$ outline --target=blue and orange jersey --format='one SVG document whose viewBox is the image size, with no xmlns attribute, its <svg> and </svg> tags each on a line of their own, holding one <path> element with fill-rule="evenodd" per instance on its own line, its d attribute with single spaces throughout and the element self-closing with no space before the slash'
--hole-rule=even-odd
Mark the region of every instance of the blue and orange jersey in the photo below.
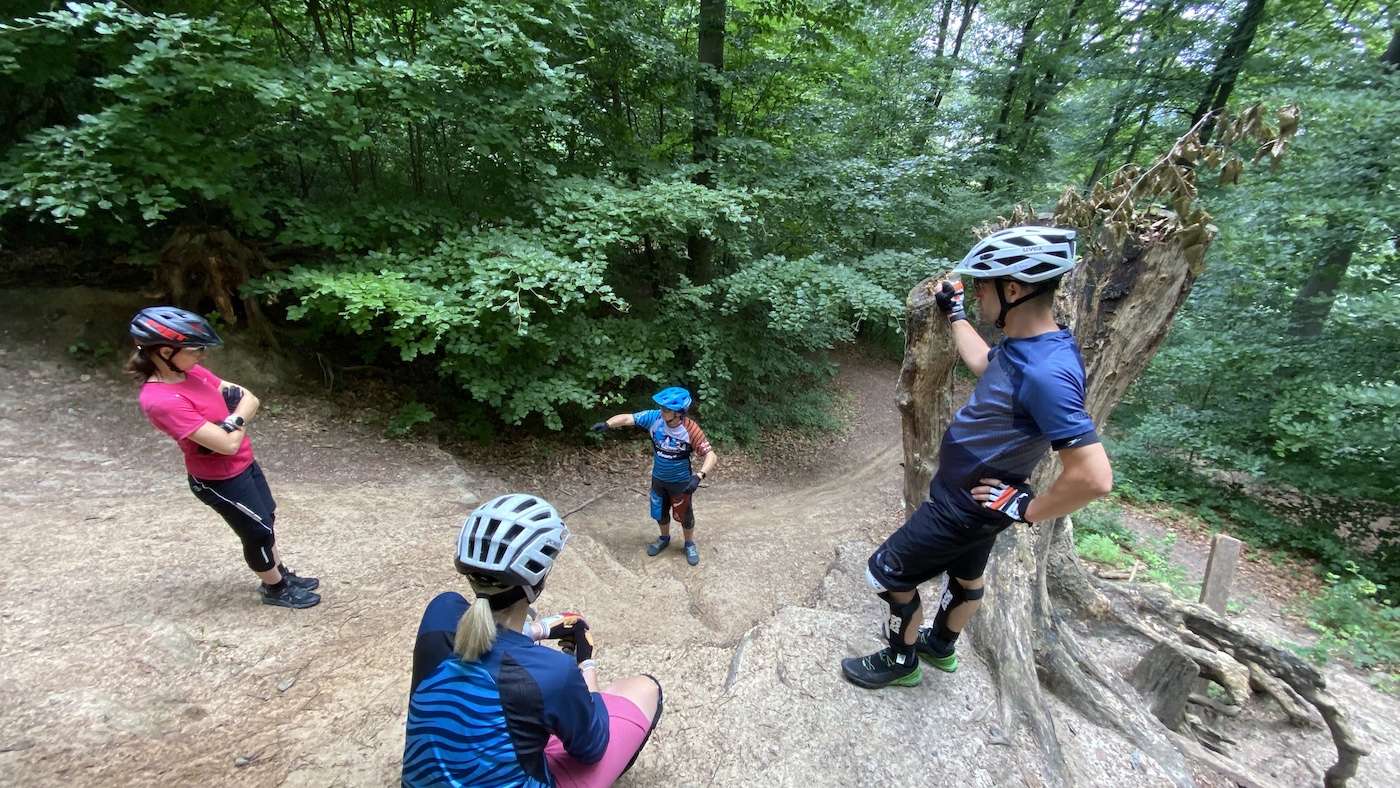
<svg viewBox="0 0 1400 788">
<path fill-rule="evenodd" d="M 653 477 L 664 482 L 688 482 L 692 473 L 691 460 L 692 454 L 703 457 L 712 451 L 711 446 L 703 431 L 693 419 L 684 416 L 675 427 L 667 426 L 658 408 L 632 414 L 636 425 L 649 431 L 654 447 Z"/>
<path fill-rule="evenodd" d="M 971 496 L 971 488 L 987 477 L 1022 484 L 1051 449 L 1058 450 L 1099 442 L 1095 426 L 1086 409 L 1085 371 L 1079 350 L 1070 332 L 1063 329 L 1032 337 L 1005 339 L 989 350 L 988 364 L 967 403 L 956 412 L 942 440 L 938 468 L 930 486 L 930 497 L 934 504 L 973 519 L 998 519 Z"/>
<path fill-rule="evenodd" d="M 589 691 L 572 657 L 538 644 L 523 634 L 498 627 L 495 645 L 478 659 L 466 663 L 451 650 L 457 624 L 470 604 L 458 593 L 444 593 L 433 599 L 423 615 L 415 645 L 401 784 L 406 787 L 429 786 L 473 786 L 546 788 L 555 784 L 543 752 L 551 734 L 557 736 L 570 756 L 583 763 L 596 763 L 604 756 L 609 740 L 609 717 L 600 695 Z"/>
</svg>

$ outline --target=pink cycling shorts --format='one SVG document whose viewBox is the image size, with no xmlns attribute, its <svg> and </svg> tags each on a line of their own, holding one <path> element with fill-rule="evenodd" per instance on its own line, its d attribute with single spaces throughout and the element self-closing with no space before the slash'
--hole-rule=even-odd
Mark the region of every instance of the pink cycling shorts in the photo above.
<svg viewBox="0 0 1400 788">
<path fill-rule="evenodd" d="M 626 698 L 606 693 L 601 693 L 604 704 L 609 713 L 610 735 L 608 747 L 601 760 L 593 764 L 581 763 L 568 754 L 558 738 L 551 735 L 543 751 L 550 771 L 560 788 L 606 788 L 616 781 L 645 741 L 650 724 L 646 716 L 636 704 Z"/>
</svg>

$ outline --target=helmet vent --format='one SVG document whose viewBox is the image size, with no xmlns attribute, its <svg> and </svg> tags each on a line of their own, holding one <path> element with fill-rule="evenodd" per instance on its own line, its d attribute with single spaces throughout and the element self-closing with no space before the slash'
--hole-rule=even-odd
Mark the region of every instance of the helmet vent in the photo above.
<svg viewBox="0 0 1400 788">
<path fill-rule="evenodd" d="M 491 579 L 495 585 L 503 588 L 538 585 L 549 572 L 570 534 L 553 507 L 537 496 L 512 492 L 491 500 L 479 507 L 468 517 L 458 541 L 457 569 L 464 574 L 475 573 Z"/>
<path fill-rule="evenodd" d="M 501 563 L 506 555 L 507 551 L 514 542 L 525 530 L 521 524 L 517 523 L 512 523 L 502 536 L 498 537 L 497 542 L 497 549 L 492 562 L 495 563 Z"/>
</svg>

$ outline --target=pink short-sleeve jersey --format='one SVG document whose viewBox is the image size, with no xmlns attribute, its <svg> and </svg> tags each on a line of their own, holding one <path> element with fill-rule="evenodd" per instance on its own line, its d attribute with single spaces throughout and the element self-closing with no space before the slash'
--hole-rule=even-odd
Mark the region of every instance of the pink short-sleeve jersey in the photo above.
<svg viewBox="0 0 1400 788">
<path fill-rule="evenodd" d="M 177 383 L 147 382 L 140 391 L 140 408 L 155 427 L 175 440 L 183 452 L 188 473 L 198 479 L 217 480 L 232 478 L 247 469 L 253 462 L 252 442 L 245 436 L 237 452 L 230 456 L 207 451 L 188 437 L 207 422 L 219 423 L 230 414 L 220 390 L 220 379 L 197 364 L 187 372 L 185 380 Z"/>
</svg>

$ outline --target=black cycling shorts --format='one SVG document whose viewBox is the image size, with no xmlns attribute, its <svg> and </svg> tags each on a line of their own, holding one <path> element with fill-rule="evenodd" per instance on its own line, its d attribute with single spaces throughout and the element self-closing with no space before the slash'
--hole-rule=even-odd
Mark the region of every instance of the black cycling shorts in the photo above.
<svg viewBox="0 0 1400 788">
<path fill-rule="evenodd" d="M 237 535 L 242 543 L 245 561 L 254 572 L 271 570 L 278 564 L 272 552 L 275 542 L 274 529 L 276 505 L 264 476 L 258 464 L 254 462 L 239 475 L 223 480 L 203 480 L 188 476 L 190 488 L 196 497 L 219 513 Z"/>
<path fill-rule="evenodd" d="M 888 591 L 909 591 L 946 571 L 950 576 L 969 580 L 981 578 L 997 536 L 1008 525 L 984 521 L 971 522 L 956 516 L 951 509 L 926 500 L 868 559 L 869 575 Z"/>
<path fill-rule="evenodd" d="M 652 518 L 662 525 L 669 523 L 673 519 L 679 523 L 683 529 L 690 530 L 696 527 L 693 508 L 693 494 L 684 492 L 689 482 L 664 482 L 652 476 L 650 494 L 650 510 Z"/>
</svg>

